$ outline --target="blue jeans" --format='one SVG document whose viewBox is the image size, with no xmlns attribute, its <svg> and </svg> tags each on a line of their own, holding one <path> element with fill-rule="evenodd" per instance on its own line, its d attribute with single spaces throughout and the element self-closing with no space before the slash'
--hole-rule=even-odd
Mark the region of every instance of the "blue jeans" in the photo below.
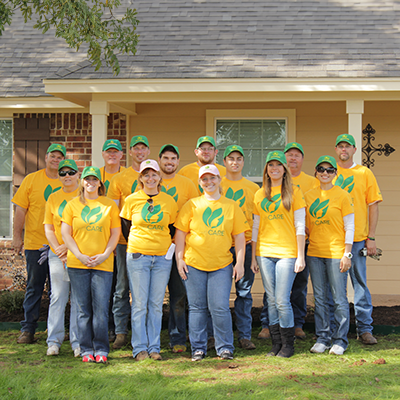
<svg viewBox="0 0 400 400">
<path fill-rule="evenodd" d="M 138 258 L 134 259 L 132 253 L 126 253 L 127 265 L 127 271 L 132 299 L 131 316 L 133 357 L 142 351 L 153 352 L 160 353 L 160 336 L 162 321 L 162 310 L 165 293 L 171 270 L 172 260 L 168 260 L 163 256 L 152 256 L 140 254 Z"/>
<path fill-rule="evenodd" d="M 296 258 L 288 258 L 282 259 L 257 256 L 257 262 L 259 266 L 262 278 L 264 289 L 267 295 L 268 307 L 268 312 L 270 325 L 274 325 L 279 324 L 281 328 L 289 328 L 294 327 L 294 321 L 293 310 L 290 301 L 290 294 L 296 274 L 294 269 Z"/>
<path fill-rule="evenodd" d="M 64 265 L 57 255 L 50 250 L 49 253 L 49 264 L 51 287 L 52 287 L 48 312 L 47 328 L 48 332 L 47 342 L 48 346 L 57 345 L 59 348 L 64 341 L 65 333 L 64 325 L 65 321 L 65 309 L 70 293 L 70 281 L 68 280 L 68 274 L 64 267 Z M 69 331 L 70 343 L 73 350 L 79 347 L 79 344 L 77 330 L 77 305 L 74 297 L 71 293 L 71 300 L 70 323 Z"/>
<path fill-rule="evenodd" d="M 236 325 L 238 332 L 238 340 L 243 339 L 251 340 L 252 326 L 252 318 L 251 313 L 253 301 L 251 291 L 254 280 L 254 274 L 251 268 L 252 251 L 250 242 L 246 247 L 244 266 L 244 276 L 239 281 L 235 283 L 236 289 L 235 309 L 236 319 Z M 231 247 L 231 252 L 233 255 L 233 264 L 236 264 L 236 259 L 235 248 Z"/>
<path fill-rule="evenodd" d="M 233 268 L 231 264 L 221 269 L 212 272 L 202 271 L 188 265 L 187 281 L 185 281 L 189 306 L 189 332 L 192 354 L 198 350 L 203 351 L 205 355 L 207 351 L 207 323 L 209 312 L 211 315 L 215 340 L 215 348 L 218 356 L 223 350 L 234 351 L 233 340 L 232 318 L 230 313 L 229 300 L 232 283 L 232 278 Z"/>
<path fill-rule="evenodd" d="M 108 356 L 109 351 L 108 328 L 108 321 L 109 303 L 112 281 L 112 272 L 103 271 L 92 269 L 86 269 L 68 268 L 69 278 L 70 276 L 72 294 L 76 299 L 78 310 L 77 327 L 78 325 L 78 339 L 81 349 L 81 355 Z"/>
<path fill-rule="evenodd" d="M 357 332 L 359 336 L 367 332 L 372 333 L 372 321 L 373 323 L 372 315 L 373 307 L 370 292 L 367 286 L 367 274 L 366 257 L 360 255 L 359 253 L 361 249 L 365 247 L 365 241 L 353 242 L 352 251 L 353 256 L 352 261 L 352 266 L 349 271 L 351 280 L 354 290 L 354 304 Z"/>
<path fill-rule="evenodd" d="M 175 345 L 185 345 L 186 341 L 186 291 L 185 286 L 179 274 L 177 269 L 175 257 L 173 256 L 171 272 L 168 285 L 170 305 L 168 328 L 171 348 Z"/>
<path fill-rule="evenodd" d="M 350 324 L 349 306 L 346 293 L 347 277 L 347 273 L 340 273 L 340 259 L 334 259 L 314 257 L 307 256 L 307 263 L 309 265 L 315 300 L 315 325 L 317 340 L 318 343 L 322 343 L 326 346 L 331 346 L 331 342 L 340 346 L 346 349 L 348 345 L 348 341 L 347 337 Z M 334 304 L 334 316 L 336 325 L 333 333 L 331 335 L 330 318 L 330 309 L 328 300 L 329 294 L 327 288 L 329 284 Z"/>
<path fill-rule="evenodd" d="M 126 254 L 127 245 L 118 244 L 116 248 L 116 262 L 114 266 L 116 270 L 116 282 L 112 309 L 114 317 L 115 329 L 116 334 L 128 334 L 128 325 L 129 315 L 131 311 L 131 307 L 129 301 L 129 284 L 127 272 L 127 267 L 126 263 L 127 253 Z"/>
<path fill-rule="evenodd" d="M 41 253 L 39 250 L 25 250 L 26 265 L 27 271 L 27 283 L 25 296 L 23 305 L 24 311 L 24 319 L 21 323 L 21 332 L 29 332 L 34 334 L 38 326 L 37 321 L 39 317 L 41 300 L 43 294 L 44 286 L 49 272 L 48 259 L 41 265 L 37 264 Z"/>
<path fill-rule="evenodd" d="M 260 319 L 262 328 L 269 328 L 268 306 L 267 296 L 265 291 L 264 290 L 263 299 L 263 306 L 262 310 L 260 314 Z"/>
</svg>

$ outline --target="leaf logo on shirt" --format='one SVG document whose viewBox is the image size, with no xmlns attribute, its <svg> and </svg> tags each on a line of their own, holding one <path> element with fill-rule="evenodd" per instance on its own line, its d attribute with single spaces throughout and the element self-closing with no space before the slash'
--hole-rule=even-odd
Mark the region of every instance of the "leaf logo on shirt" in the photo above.
<svg viewBox="0 0 400 400">
<path fill-rule="evenodd" d="M 139 181 L 135 180 L 132 185 L 131 189 L 131 193 L 134 193 L 136 190 L 138 183 L 138 182 Z"/>
<path fill-rule="evenodd" d="M 67 204 L 67 202 L 65 199 L 60 205 L 58 209 L 58 214 L 61 219 L 62 217 L 62 216 L 64 209 Z"/>
<path fill-rule="evenodd" d="M 198 188 L 201 194 L 203 194 L 204 191 L 203 190 L 199 184 L 198 187 Z"/>
<path fill-rule="evenodd" d="M 244 191 L 243 189 L 237 190 L 239 191 L 234 192 L 232 188 L 228 188 L 228 189 L 225 195 L 226 198 L 232 199 L 237 202 L 238 202 L 239 199 L 239 206 L 242 207 L 245 202 L 246 198 L 244 195 Z"/>
<path fill-rule="evenodd" d="M 145 222 L 153 224 L 155 224 L 159 222 L 163 219 L 163 213 L 161 210 L 161 205 L 155 205 L 152 212 L 149 211 L 149 204 L 146 203 L 143 207 L 141 213 L 142 218 Z"/>
<path fill-rule="evenodd" d="M 349 192 L 347 193 L 351 193 L 354 187 L 354 176 L 350 176 L 347 178 L 345 180 L 342 174 L 340 174 L 337 179 L 335 183 L 335 185 L 340 187 L 345 190 Z"/>
<path fill-rule="evenodd" d="M 47 201 L 49 196 L 53 193 L 56 192 L 62 188 L 60 187 L 58 187 L 54 189 L 50 186 L 52 185 L 48 185 L 45 189 L 44 194 L 45 201 Z"/>
<path fill-rule="evenodd" d="M 178 194 L 176 194 L 176 187 L 174 187 L 168 190 L 163 186 L 161 188 L 162 193 L 163 192 L 164 192 L 172 197 L 173 197 L 176 202 L 178 201 Z"/>
<path fill-rule="evenodd" d="M 309 211 L 311 215 L 315 218 L 320 219 L 324 217 L 328 209 L 329 199 L 322 202 L 319 201 L 321 200 L 317 198 L 310 207 Z M 320 215 L 317 214 L 320 212 Z"/>
<path fill-rule="evenodd" d="M 110 183 L 107 179 L 104 183 L 104 185 L 106 189 L 106 193 L 107 193 L 109 188 Z"/>
<path fill-rule="evenodd" d="M 87 223 L 91 224 L 92 225 L 96 223 L 100 220 L 102 216 L 101 209 L 99 206 L 91 210 L 89 206 L 85 206 L 82 211 L 81 214 L 82 219 Z"/>
<path fill-rule="evenodd" d="M 203 221 L 206 225 L 207 226 L 213 229 L 218 227 L 218 226 L 222 224 L 224 217 L 222 214 L 222 208 L 218 208 L 213 213 L 210 207 L 207 207 L 207 208 L 204 212 L 202 217 Z"/>
<path fill-rule="evenodd" d="M 261 203 L 261 208 L 266 212 L 270 213 L 274 213 L 279 207 L 281 203 L 281 194 L 279 193 L 277 194 L 271 198 L 271 201 L 266 198 L 265 197 Z"/>
</svg>

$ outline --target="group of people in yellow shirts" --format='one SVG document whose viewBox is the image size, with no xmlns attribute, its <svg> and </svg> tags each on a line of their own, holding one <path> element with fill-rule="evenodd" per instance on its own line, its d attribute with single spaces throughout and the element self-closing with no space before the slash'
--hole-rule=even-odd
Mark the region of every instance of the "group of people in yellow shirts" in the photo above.
<svg viewBox="0 0 400 400">
<path fill-rule="evenodd" d="M 246 154 L 240 145 L 229 145 L 224 152 L 224 167 L 215 164 L 216 144 L 212 137 L 204 136 L 198 139 L 195 153 L 198 160 L 176 172 L 179 162 L 179 150 L 174 144 L 166 144 L 160 149 L 158 162 L 149 158 L 149 144 L 146 136 L 134 136 L 130 144 L 130 154 L 138 165 L 122 169 L 117 161 L 113 175 L 93 166 L 84 168 L 81 177 L 75 162 L 65 158 L 65 147 L 56 144 L 50 145 L 46 157 L 46 169 L 54 155 L 60 185 L 49 186 L 43 225 L 50 248 L 49 256 L 51 295 L 48 323 L 48 355 L 58 355 L 64 333 L 64 310 L 71 289 L 70 343 L 76 357 L 81 356 L 84 362 L 106 363 L 109 351 L 108 323 L 110 295 L 114 302 L 112 309 L 119 343 L 126 344 L 127 308 L 131 315 L 133 356 L 138 362 L 147 358 L 161 360 L 160 337 L 164 296 L 168 284 L 171 300 L 171 313 L 169 330 L 172 352 L 186 351 L 185 297 L 189 307 L 189 337 L 193 362 L 201 360 L 206 356 L 211 341 L 220 359 L 233 359 L 233 330 L 229 302 L 232 278 L 236 286 L 235 312 L 239 346 L 248 350 L 256 348 L 251 339 L 251 289 L 255 274 L 260 271 L 266 296 L 272 347 L 267 356 L 291 357 L 294 353 L 295 325 L 290 297 L 295 276 L 309 266 L 315 299 L 316 342 L 310 350 L 315 353 L 343 354 L 348 345 L 349 309 L 346 292 L 347 272 L 351 270 L 354 254 L 353 241 L 359 239 L 357 228 L 364 223 L 362 235 L 373 242 L 368 229 L 368 207 L 382 200 L 376 181 L 371 173 L 362 169 L 361 173 L 368 177 L 365 184 L 350 178 L 341 169 L 339 177 L 336 159 L 328 155 L 319 157 L 315 165 L 315 177 L 301 175 L 308 181 L 306 193 L 293 181 L 285 154 L 289 151 L 305 152 L 299 143 L 289 143 L 283 151 L 272 151 L 267 154 L 262 187 L 241 176 Z M 25 314 L 19 343 L 30 343 L 33 338 L 35 321 L 30 321 L 27 311 L 29 303 L 28 289 L 24 305 Z M 341 161 L 356 148 L 352 135 L 339 135 L 336 142 L 337 155 Z M 12 201 L 25 211 L 31 207 L 22 200 L 33 187 L 27 176 Z M 353 193 L 360 200 L 367 192 L 369 196 L 364 202 L 367 216 L 355 218 Z M 122 148 L 118 140 L 105 141 L 102 152 L 121 152 Z M 39 252 L 27 248 L 25 243 L 26 259 L 39 256 Z M 116 251 L 116 287 L 112 289 L 115 247 Z M 331 327 L 329 302 L 333 304 L 335 323 Z M 125 302 L 130 290 L 131 306 Z M 366 334 L 359 327 L 359 336 Z"/>
</svg>

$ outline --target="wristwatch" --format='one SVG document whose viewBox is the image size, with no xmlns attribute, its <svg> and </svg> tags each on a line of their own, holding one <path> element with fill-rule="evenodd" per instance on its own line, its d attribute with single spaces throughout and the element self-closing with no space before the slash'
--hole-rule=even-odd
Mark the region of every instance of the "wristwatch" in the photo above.
<svg viewBox="0 0 400 400">
<path fill-rule="evenodd" d="M 353 255 L 351 252 L 347 252 L 349 253 L 344 253 L 344 256 L 348 258 L 348 259 L 352 259 Z"/>
</svg>

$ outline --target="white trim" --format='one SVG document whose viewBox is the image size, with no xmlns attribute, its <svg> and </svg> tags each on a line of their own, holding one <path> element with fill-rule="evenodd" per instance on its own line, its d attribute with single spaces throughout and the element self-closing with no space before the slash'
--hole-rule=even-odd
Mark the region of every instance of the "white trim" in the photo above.
<svg viewBox="0 0 400 400">
<path fill-rule="evenodd" d="M 17 113 L 21 110 L 30 109 L 42 109 L 38 112 L 44 112 L 43 109 L 67 109 L 69 113 L 73 111 L 70 109 L 77 109 L 80 113 L 84 107 L 63 99 L 54 97 L 46 96 L 41 97 L 24 97 L 4 98 L 0 98 L 0 113 L 2 108 L 6 110 L 12 109 L 12 112 Z"/>
</svg>

